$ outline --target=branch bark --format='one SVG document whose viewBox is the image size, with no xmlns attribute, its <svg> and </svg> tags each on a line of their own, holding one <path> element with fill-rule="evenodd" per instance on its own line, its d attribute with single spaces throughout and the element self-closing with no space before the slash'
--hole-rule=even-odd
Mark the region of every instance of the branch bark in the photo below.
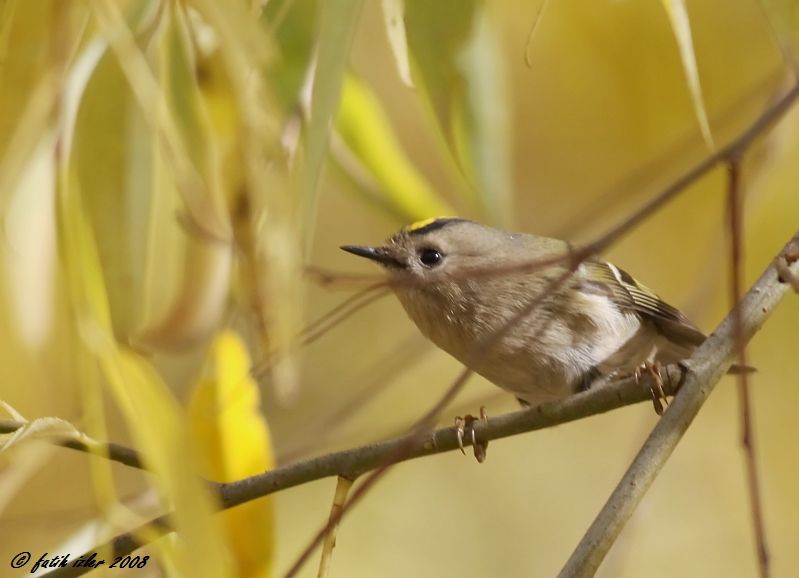
<svg viewBox="0 0 799 578">
<path fill-rule="evenodd" d="M 728 370 L 736 355 L 736 314 L 733 310 L 686 363 L 689 370 L 684 383 L 671 404 L 653 430 L 629 468 L 559 574 L 559 578 L 587 578 L 593 576 L 629 518 L 658 474 L 720 378 Z M 780 275 L 778 263 L 787 263 L 792 274 L 799 274 L 799 262 L 796 257 L 789 259 L 799 246 L 799 231 L 779 256 L 750 289 L 736 308 L 740 317 L 739 335 L 746 343 L 763 324 L 790 286 Z"/>
</svg>

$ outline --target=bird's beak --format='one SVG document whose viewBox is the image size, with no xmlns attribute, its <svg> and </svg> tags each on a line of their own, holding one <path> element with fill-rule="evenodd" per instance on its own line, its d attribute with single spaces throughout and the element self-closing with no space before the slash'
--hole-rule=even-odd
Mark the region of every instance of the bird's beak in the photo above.
<svg viewBox="0 0 799 578">
<path fill-rule="evenodd" d="M 382 247 L 356 246 L 352 245 L 346 245 L 339 247 L 343 250 L 352 254 L 369 259 L 385 266 L 400 266 L 399 262 L 392 256 L 386 248 Z"/>
</svg>

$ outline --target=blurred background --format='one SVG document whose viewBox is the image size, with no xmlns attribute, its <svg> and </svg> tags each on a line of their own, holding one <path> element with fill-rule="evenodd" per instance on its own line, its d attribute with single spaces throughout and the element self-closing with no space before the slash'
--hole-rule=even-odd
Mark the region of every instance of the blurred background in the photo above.
<svg viewBox="0 0 799 578">
<path fill-rule="evenodd" d="M 223 2 L 216 0 L 0 0 L 0 419 L 30 422 L 14 436 L 0 436 L 0 568 L 21 551 L 77 554 L 170 508 L 180 533 L 136 552 L 150 557 L 140 576 L 282 576 L 328 516 L 335 480 L 317 481 L 211 518 L 214 505 L 198 476 L 225 482 L 296 460 L 401 434 L 443 394 L 461 367 L 424 340 L 390 295 L 332 323 L 313 324 L 380 276 L 373 267 L 338 250 L 341 244 L 376 244 L 409 222 L 438 215 L 457 215 L 506 228 L 587 243 L 617 224 L 692 166 L 741 133 L 791 85 L 798 24 L 792 0 L 580 1 L 262 0 Z M 492 444 L 486 464 L 452 453 L 397 465 L 345 519 L 339 533 L 330 576 L 555 576 L 658 418 L 647 403 Z M 598 572 L 605 577 L 756 576 L 735 381 L 724 377 Z M 633 273 L 709 333 L 730 308 L 730 259 L 724 167 L 718 167 L 612 246 L 605 256 Z M 795 358 L 799 300 L 791 294 L 749 345 L 754 419 L 773 576 L 792 576 L 799 565 L 799 465 Z M 799 210 L 799 113 L 794 110 L 747 149 L 744 166 L 745 282 L 750 285 L 797 229 Z M 80 433 L 138 448 L 152 473 L 142 472 L 47 443 Z M 440 422 L 486 405 L 491 416 L 517 408 L 513 398 L 474 376 Z M 314 557 L 298 575 L 316 576 Z"/>
</svg>

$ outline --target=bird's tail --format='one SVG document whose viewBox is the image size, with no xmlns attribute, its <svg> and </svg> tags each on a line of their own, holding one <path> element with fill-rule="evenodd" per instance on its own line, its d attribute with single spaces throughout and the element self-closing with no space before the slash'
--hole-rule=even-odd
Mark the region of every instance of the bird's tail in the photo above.
<svg viewBox="0 0 799 578">
<path fill-rule="evenodd" d="M 748 374 L 757 372 L 757 369 L 753 367 L 748 365 L 744 366 L 737 364 L 733 364 L 729 369 L 727 373 L 733 375 Z"/>
</svg>

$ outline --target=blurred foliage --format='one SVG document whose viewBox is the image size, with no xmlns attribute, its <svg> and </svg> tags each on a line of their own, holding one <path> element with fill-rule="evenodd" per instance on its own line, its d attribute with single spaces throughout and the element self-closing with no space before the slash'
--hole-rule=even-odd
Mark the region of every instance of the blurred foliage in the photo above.
<svg viewBox="0 0 799 578">
<path fill-rule="evenodd" d="M 210 378 L 201 379 L 194 388 L 188 406 L 188 411 L 191 431 L 201 453 L 201 471 L 206 479 L 221 482 L 230 482 L 268 470 L 274 466 L 274 462 L 269 433 L 261 412 L 259 391 L 256 383 L 249 377 L 250 362 L 245 346 L 237 334 L 230 331 L 222 331 L 212 345 L 213 372 Z M 219 521 L 236 566 L 235 575 L 252 577 L 271 576 L 274 543 L 272 498 L 267 497 L 241 506 L 219 515 Z"/>
<path fill-rule="evenodd" d="M 375 272 L 338 251 L 339 244 L 377 241 L 408 221 L 449 213 L 582 243 L 619 222 L 688 167 L 738 134 L 787 87 L 797 55 L 797 15 L 794 1 L 547 2 L 546 8 L 519 1 L 122 0 L 0 0 L 0 399 L 31 422 L 22 436 L 4 438 L 0 461 L 0 562 L 20 551 L 78 553 L 163 511 L 174 510 L 181 539 L 163 538 L 142 551 L 153 559 L 142 575 L 268 576 L 285 570 L 327 516 L 335 482 L 314 483 L 227 513 L 212 524 L 213 500 L 200 480 L 241 478 L 278 462 L 397 434 L 429 407 L 455 375 L 457 364 L 425 343 L 392 299 L 381 300 L 302 350 L 295 345 L 305 319 L 319 319 L 348 294 L 308 282 L 305 266 Z M 487 464 L 479 468 L 455 455 L 405 464 L 380 484 L 341 526 L 331 572 L 354 577 L 414 575 L 519 576 L 555 574 L 656 418 L 642 406 L 493 445 Z M 755 568 L 740 455 L 735 387 L 720 386 L 601 570 L 602 576 L 750 576 Z M 709 330 L 729 307 L 724 171 L 709 174 L 611 249 L 610 256 Z M 794 445 L 798 391 L 787 363 L 794 348 L 799 304 L 790 298 L 753 342 L 755 417 L 774 575 L 788 575 L 799 563 L 793 541 L 799 530 L 799 472 Z M 746 153 L 746 280 L 753 279 L 796 228 L 799 211 L 799 115 L 794 111 Z M 77 433 L 136 446 L 152 473 L 145 474 L 45 444 L 40 439 Z M 470 411 L 487 400 L 492 415 L 514 407 L 512 399 L 476 378 L 451 413 Z M 267 372 L 259 385 L 246 375 L 250 357 Z"/>
</svg>

